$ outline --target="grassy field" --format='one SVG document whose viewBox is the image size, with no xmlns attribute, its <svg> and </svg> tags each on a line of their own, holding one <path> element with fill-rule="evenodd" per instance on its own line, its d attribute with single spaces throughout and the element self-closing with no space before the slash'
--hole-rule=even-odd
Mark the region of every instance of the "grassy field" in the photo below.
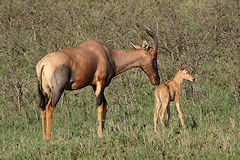
<svg viewBox="0 0 240 160">
<path fill-rule="evenodd" d="M 0 131 L 0 159 L 240 159 L 240 93 L 240 77 L 239 73 L 240 67 L 239 30 L 240 26 L 239 17 L 239 0 L 203 0 L 199 1 L 193 0 L 174 1 L 162 0 L 131 0 L 125 1 L 105 0 L 101 1 L 87 0 L 80 1 L 74 0 L 47 0 L 43 1 L 31 0 L 1 0 L 0 5 L 0 25 L 1 29 L 0 42 Z M 114 78 L 104 94 L 110 106 L 102 139 L 97 136 L 97 115 L 95 94 L 90 86 L 77 91 L 65 91 L 53 113 L 52 132 L 52 141 L 42 141 L 42 135 L 41 122 L 35 65 L 46 54 L 65 48 L 75 46 L 88 39 L 95 39 L 113 48 L 132 48 L 131 41 L 140 45 L 147 36 L 142 27 L 144 23 L 157 33 L 159 41 L 158 68 L 162 84 L 172 78 L 179 67 L 183 63 L 195 77 L 196 81 L 192 83 L 188 81 L 182 83 L 181 106 L 186 127 L 182 128 L 174 102 L 170 103 L 171 111 L 170 127 L 163 129 L 158 121 L 158 132 L 154 134 L 153 127 L 154 99 L 154 90 L 156 86 L 152 86 L 147 76 L 138 68 L 129 70 Z"/>
</svg>

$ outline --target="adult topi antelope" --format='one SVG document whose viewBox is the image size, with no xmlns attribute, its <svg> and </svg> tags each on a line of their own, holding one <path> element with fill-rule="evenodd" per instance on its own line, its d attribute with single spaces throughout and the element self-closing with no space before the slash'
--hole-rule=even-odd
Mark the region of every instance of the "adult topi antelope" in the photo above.
<svg viewBox="0 0 240 160">
<path fill-rule="evenodd" d="M 184 79 L 185 80 L 193 81 L 195 80 L 193 76 L 189 73 L 188 69 L 186 68 L 181 67 L 177 72 L 172 80 L 169 80 L 165 83 L 157 86 L 155 90 L 155 103 L 154 122 L 154 129 L 155 133 L 157 131 L 156 128 L 157 123 L 158 115 L 160 116 L 160 120 L 163 127 L 165 127 L 164 122 L 164 113 L 167 108 L 167 126 L 168 126 L 170 115 L 170 111 L 169 102 L 171 101 L 175 101 L 181 122 L 182 126 L 184 126 L 184 123 L 182 113 L 180 107 L 180 94 L 181 94 L 180 90 L 180 86 Z M 159 114 L 160 105 L 162 104 L 162 107 Z"/>
<path fill-rule="evenodd" d="M 145 40 L 142 46 L 134 45 L 135 49 L 112 49 L 95 40 L 87 40 L 78 46 L 54 52 L 47 55 L 37 63 L 36 68 L 37 76 L 38 78 L 39 92 L 41 99 L 41 105 L 40 105 L 42 121 L 43 139 L 47 140 L 51 139 L 51 127 L 52 113 L 64 90 L 73 90 L 80 89 L 90 84 L 95 92 L 97 101 L 98 129 L 98 136 L 101 136 L 108 108 L 108 104 L 104 95 L 104 90 L 110 83 L 113 77 L 133 67 L 139 67 L 147 74 L 150 79 L 152 84 L 155 85 L 159 84 L 159 78 L 157 66 L 157 56 L 158 44 L 156 35 L 148 28 L 144 26 L 145 31 L 148 33 L 152 46 L 151 48 Z M 45 127 L 45 118 L 47 121 L 47 127 Z"/>
</svg>

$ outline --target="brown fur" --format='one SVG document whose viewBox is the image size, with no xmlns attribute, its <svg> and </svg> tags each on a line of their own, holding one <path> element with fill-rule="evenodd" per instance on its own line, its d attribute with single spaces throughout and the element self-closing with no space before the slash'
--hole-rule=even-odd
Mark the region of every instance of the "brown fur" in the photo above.
<svg viewBox="0 0 240 160">
<path fill-rule="evenodd" d="M 157 123 L 158 115 L 160 116 L 160 120 L 163 127 L 165 126 L 164 121 L 164 113 L 167 108 L 167 126 L 168 126 L 170 115 L 170 111 L 169 102 L 171 101 L 175 101 L 179 115 L 180 121 L 181 119 L 182 126 L 184 126 L 184 123 L 182 113 L 180 107 L 180 86 L 184 79 L 192 81 L 194 80 L 194 77 L 188 72 L 187 68 L 181 68 L 183 69 L 179 69 L 172 80 L 168 80 L 167 82 L 156 87 L 155 92 L 155 104 L 154 123 L 154 129 L 156 133 L 156 127 Z M 162 104 L 162 107 L 159 114 L 160 105 Z"/>
<path fill-rule="evenodd" d="M 38 78 L 40 94 L 42 97 L 41 110 L 43 133 L 43 139 L 51 139 L 51 125 L 52 113 L 64 89 L 65 90 L 71 90 L 80 89 L 91 84 L 95 92 L 97 99 L 97 107 L 99 127 L 98 128 L 98 135 L 101 136 L 108 107 L 108 105 L 104 95 L 104 88 L 108 86 L 112 78 L 128 69 L 135 67 L 140 67 L 148 75 L 153 85 L 159 84 L 159 77 L 156 68 L 154 69 L 153 63 L 156 64 L 157 52 L 156 50 L 148 46 L 145 48 L 140 47 L 135 49 L 112 49 L 95 40 L 88 40 L 78 46 L 61 50 L 56 52 L 50 53 L 40 60 L 36 66 L 36 70 Z M 45 117 L 47 120 L 47 131 L 45 128 Z M 50 96 L 51 92 L 53 96 Z"/>
</svg>

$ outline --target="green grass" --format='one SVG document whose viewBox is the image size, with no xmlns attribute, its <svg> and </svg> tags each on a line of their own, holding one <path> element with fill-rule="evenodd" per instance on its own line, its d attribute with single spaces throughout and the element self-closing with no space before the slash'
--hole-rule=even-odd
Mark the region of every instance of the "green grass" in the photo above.
<svg viewBox="0 0 240 160">
<path fill-rule="evenodd" d="M 240 122 L 239 89 L 240 84 L 239 67 L 239 44 L 238 29 L 239 23 L 237 1 L 189 1 L 157 1 L 150 0 L 149 2 L 132 0 L 126 1 L 105 1 L 101 2 L 89 0 L 81 1 L 35 1 L 4 0 L 0 5 L 1 12 L 0 17 L 1 34 L 0 39 L 0 131 L 0 159 L 240 159 Z M 181 88 L 181 107 L 186 127 L 182 128 L 178 115 L 175 102 L 170 102 L 171 116 L 169 128 L 162 128 L 159 121 L 157 126 L 158 132 L 153 132 L 154 96 L 155 86 L 151 85 L 148 77 L 139 69 L 131 69 L 114 78 L 109 86 L 105 91 L 105 96 L 109 104 L 105 128 L 101 139 L 97 135 L 97 115 L 95 94 L 90 86 L 77 91 L 65 91 L 53 113 L 52 130 L 52 140 L 43 142 L 39 102 L 35 65 L 42 57 L 51 52 L 68 47 L 75 46 L 88 39 L 96 39 L 113 48 L 132 48 L 131 41 L 140 45 L 147 37 L 142 28 L 142 24 L 146 24 L 157 33 L 159 41 L 158 68 L 162 84 L 173 77 L 182 62 L 196 78 L 195 82 L 184 81 Z M 35 25 L 34 30 L 26 17 L 30 17 L 31 23 Z M 37 33 L 35 42 L 33 32 Z"/>
<path fill-rule="evenodd" d="M 182 107 L 186 128 L 181 127 L 174 101 L 170 104 L 172 113 L 169 128 L 162 129 L 158 122 L 158 133 L 153 133 L 153 116 L 154 108 L 153 87 L 140 87 L 137 95 L 131 96 L 133 91 L 129 91 L 128 96 L 123 95 L 119 97 L 110 96 L 110 92 L 113 88 L 110 86 L 106 92 L 106 96 L 109 101 L 110 108 L 107 116 L 106 127 L 101 138 L 97 137 L 97 116 L 94 96 L 90 87 L 74 93 L 67 92 L 64 97 L 63 106 L 61 106 L 61 100 L 54 112 L 52 128 L 52 141 L 42 141 L 41 121 L 39 118 L 39 112 L 35 115 L 27 115 L 28 112 L 34 113 L 36 106 L 26 106 L 22 112 L 27 114 L 18 115 L 17 113 L 1 120 L 1 128 L 2 134 L 1 139 L 2 145 L 1 154 L 1 158 L 6 159 L 43 159 L 48 158 L 53 159 L 57 158 L 62 159 L 74 158 L 93 159 L 113 159 L 160 159 L 164 158 L 175 159 L 201 158 L 202 159 L 239 159 L 239 123 L 239 108 L 234 107 L 231 103 L 231 98 L 224 92 L 214 91 L 213 95 L 220 98 L 227 98 L 220 103 L 204 101 L 200 104 L 193 105 L 191 101 L 186 99 L 186 97 L 182 97 Z M 73 95 L 75 100 L 68 101 Z M 144 86 L 148 86 L 149 82 L 147 80 Z M 228 108 L 230 105 L 234 110 Z M 235 111 L 229 116 L 232 111 Z M 126 89 L 130 87 L 126 86 Z"/>
</svg>

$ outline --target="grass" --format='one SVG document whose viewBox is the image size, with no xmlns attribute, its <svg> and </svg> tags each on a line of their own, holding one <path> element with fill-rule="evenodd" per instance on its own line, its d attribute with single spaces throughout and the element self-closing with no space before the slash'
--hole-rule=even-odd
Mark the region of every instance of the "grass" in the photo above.
<svg viewBox="0 0 240 160">
<path fill-rule="evenodd" d="M 209 1 L 193 2 L 189 0 L 181 1 L 157 1 L 151 0 L 147 3 L 143 1 L 105 1 L 101 2 L 89 0 L 81 1 L 33 1 L 0 1 L 1 15 L 0 57 L 1 61 L 0 68 L 0 159 L 240 159 L 240 125 L 239 88 L 240 84 L 239 67 L 238 6 L 237 1 Z M 182 128 L 174 101 L 170 103 L 171 111 L 170 127 L 163 129 L 158 121 L 158 133 L 153 133 L 154 93 L 155 86 L 151 85 L 147 76 L 139 69 L 131 69 L 114 78 L 109 86 L 105 91 L 105 96 L 109 104 L 105 128 L 102 138 L 97 137 L 97 122 L 96 99 L 91 87 L 87 87 L 77 91 L 65 91 L 53 113 L 52 130 L 52 141 L 42 141 L 41 117 L 38 106 L 39 102 L 35 69 L 35 64 L 48 53 L 64 48 L 75 46 L 88 39 L 96 39 L 113 48 L 131 48 L 131 41 L 140 45 L 147 37 L 141 28 L 142 24 L 146 24 L 158 34 L 159 43 L 158 66 L 161 83 L 171 79 L 182 63 L 187 67 L 196 78 L 196 82 L 183 82 L 181 89 L 181 107 L 186 127 Z"/>
<path fill-rule="evenodd" d="M 67 92 L 64 97 L 63 106 L 59 104 L 54 112 L 52 132 L 52 141 L 42 141 L 41 122 L 39 118 L 39 112 L 35 115 L 12 115 L 8 118 L 4 118 L 1 122 L 1 128 L 2 134 L 1 139 L 2 145 L 1 154 L 3 159 L 53 159 L 57 158 L 62 159 L 77 159 L 81 158 L 86 159 L 159 159 L 167 158 L 172 159 L 187 159 L 192 158 L 211 159 L 239 159 L 239 123 L 239 110 L 232 105 L 231 98 L 227 95 L 228 91 L 217 90 L 213 92 L 213 96 L 226 99 L 219 103 L 204 101 L 200 104 L 193 105 L 191 101 L 186 99 L 186 97 L 182 97 L 182 108 L 186 125 L 186 129 L 181 127 L 176 108 L 174 102 L 170 103 L 172 114 L 169 128 L 162 129 L 159 122 L 158 127 L 158 133 L 153 133 L 153 122 L 154 102 L 152 88 L 146 87 L 140 88 L 137 95 L 130 97 L 133 91 L 129 91 L 129 95 L 113 99 L 109 98 L 109 92 L 113 88 L 109 87 L 106 94 L 110 104 L 110 109 L 107 115 L 106 127 L 101 138 L 97 137 L 97 116 L 94 98 L 90 87 L 74 93 Z M 28 106 L 23 110 L 34 113 L 36 106 Z M 68 101 L 71 96 L 75 96 L 76 100 Z M 231 105 L 235 110 L 229 109 L 224 109 Z M 227 114 L 233 112 L 230 116 Z M 85 99 L 83 103 L 82 99 Z M 202 116 L 200 117 L 200 111 Z"/>
</svg>

